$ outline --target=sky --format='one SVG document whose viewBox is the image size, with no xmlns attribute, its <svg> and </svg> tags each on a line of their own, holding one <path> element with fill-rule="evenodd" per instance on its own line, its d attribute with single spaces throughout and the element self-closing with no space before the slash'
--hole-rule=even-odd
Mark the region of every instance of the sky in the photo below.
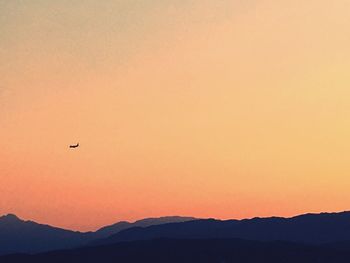
<svg viewBox="0 0 350 263">
<path fill-rule="evenodd" d="M 350 18 L 350 1 L 310 0 L 306 1 L 286 0 L 104 0 L 62 0 L 58 1 L 36 0 L 0 0 L 0 214 L 13 213 L 23 218 L 70 229 L 85 231 L 118 221 L 170 215 L 181 215 L 227 219 L 261 216 L 290 216 L 307 212 L 350 210 L 350 167 L 349 163 L 350 135 Z M 71 151 L 68 146 L 79 142 L 81 147 Z"/>
</svg>

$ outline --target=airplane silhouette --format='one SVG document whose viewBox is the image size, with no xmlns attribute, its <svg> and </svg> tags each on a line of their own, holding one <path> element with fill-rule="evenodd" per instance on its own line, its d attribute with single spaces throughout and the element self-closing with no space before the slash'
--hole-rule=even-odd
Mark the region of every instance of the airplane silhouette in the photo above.
<svg viewBox="0 0 350 263">
<path fill-rule="evenodd" d="M 79 147 L 79 143 L 75 144 L 77 145 L 70 145 L 69 148 L 75 148 Z"/>
</svg>

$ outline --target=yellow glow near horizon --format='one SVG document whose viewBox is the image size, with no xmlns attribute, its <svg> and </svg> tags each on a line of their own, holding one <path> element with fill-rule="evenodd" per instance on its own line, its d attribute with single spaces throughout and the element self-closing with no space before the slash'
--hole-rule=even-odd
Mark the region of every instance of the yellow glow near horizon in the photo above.
<svg viewBox="0 0 350 263">
<path fill-rule="evenodd" d="M 200 217 L 233 218 L 276 215 L 287 216 L 305 212 L 347 210 L 350 202 L 348 149 L 350 145 L 350 91 L 349 87 L 350 47 L 350 2 L 342 0 L 332 2 L 323 0 L 297 1 L 232 1 L 228 0 L 154 1 L 49 1 L 39 0 L 27 2 L 5 0 L 0 2 L 0 137 L 0 214 L 13 213 L 25 218 L 73 229 L 87 230 L 119 220 L 132 220 L 144 217 L 168 215 L 188 215 Z M 81 143 L 78 150 L 68 150 L 68 144 Z"/>
</svg>

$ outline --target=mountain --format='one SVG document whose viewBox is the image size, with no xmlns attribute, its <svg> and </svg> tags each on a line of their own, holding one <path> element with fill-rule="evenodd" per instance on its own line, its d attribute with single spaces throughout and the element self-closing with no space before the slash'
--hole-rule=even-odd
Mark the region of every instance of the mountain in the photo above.
<svg viewBox="0 0 350 263">
<path fill-rule="evenodd" d="M 173 239 L 242 239 L 260 241 L 282 241 L 324 246 L 331 249 L 343 250 L 348 248 L 350 243 L 350 212 L 335 213 L 307 214 L 289 218 L 273 217 L 236 220 L 197 219 L 186 217 L 173 217 L 151 218 L 140 220 L 133 223 L 121 222 L 102 228 L 95 232 L 82 233 L 58 228 L 22 220 L 14 215 L 8 215 L 0 217 L 0 255 L 12 253 L 35 253 L 60 249 L 113 244 L 120 242 L 150 240 L 162 238 Z"/>
<path fill-rule="evenodd" d="M 148 227 L 148 226 L 164 224 L 169 223 L 174 223 L 185 222 L 195 220 L 197 219 L 193 217 L 169 216 L 166 217 L 152 218 L 147 218 L 140 220 L 136 221 L 132 223 L 124 221 L 118 222 L 118 223 L 101 228 L 95 232 L 95 237 L 98 238 L 107 237 L 111 235 L 119 232 L 126 229 L 134 227 Z"/>
<path fill-rule="evenodd" d="M 31 221 L 25 221 L 20 219 L 15 215 L 9 214 L 4 216 L 0 217 L 0 255 L 12 253 L 35 253 L 59 249 L 71 248 L 84 245 L 93 240 L 100 238 L 104 238 L 119 232 L 121 230 L 137 226 L 147 226 L 172 222 L 183 222 L 195 219 L 188 217 L 180 217 L 176 216 L 170 217 L 148 218 L 131 223 L 127 222 L 119 222 L 110 226 L 104 227 L 95 232 L 77 232 L 41 224 Z"/>
<path fill-rule="evenodd" d="M 10 214 L 0 217 L 0 254 L 19 252 L 28 253 L 38 252 L 71 247 L 81 245 L 92 239 L 90 233 L 84 233 L 71 231 L 36 223 L 31 221 L 25 221 L 12 214 Z"/>
<path fill-rule="evenodd" d="M 38 263 L 69 263 L 82 262 L 97 263 L 101 262 L 106 263 L 112 262 L 135 263 L 144 262 L 161 263 L 165 262 L 170 263 L 210 263 L 233 263 L 237 262 L 244 263 L 314 263 L 346 263 L 350 262 L 350 249 L 339 250 L 331 247 L 299 244 L 278 241 L 270 242 L 253 241 L 233 239 L 158 239 L 154 240 L 149 240 L 117 243 L 112 245 L 93 247 L 77 248 L 79 249 L 56 251 L 34 255 L 13 255 L 0 257 L 0 262 L 5 263 L 29 263 L 33 262 Z"/>
<path fill-rule="evenodd" d="M 285 241 L 301 243 L 318 244 L 347 241 L 350 241 L 350 212 L 342 212 L 340 213 L 307 214 L 289 218 L 272 217 L 270 218 L 258 218 L 239 220 L 225 220 L 225 221 L 210 219 L 206 219 L 191 221 L 180 223 L 171 223 L 151 226 L 146 228 L 136 227 L 123 230 L 107 238 L 93 241 L 91 245 L 100 245 L 126 241 L 144 240 L 148 240 L 160 238 L 176 238 L 180 239 L 195 238 L 199 239 L 222 238 L 236 238 L 263 241 Z"/>
</svg>

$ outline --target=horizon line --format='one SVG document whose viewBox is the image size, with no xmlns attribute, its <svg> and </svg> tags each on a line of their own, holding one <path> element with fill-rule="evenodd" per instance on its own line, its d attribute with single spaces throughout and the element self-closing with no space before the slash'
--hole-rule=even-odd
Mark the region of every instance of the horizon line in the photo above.
<svg viewBox="0 0 350 263">
<path fill-rule="evenodd" d="M 124 222 L 132 224 L 142 220 L 149 219 L 173 218 L 175 217 L 186 218 L 194 218 L 188 221 L 203 220 L 209 220 L 226 221 L 235 220 L 239 221 L 257 219 L 280 218 L 286 219 L 290 219 L 302 216 L 310 215 L 333 214 L 350 213 L 350 210 L 343 210 L 341 211 L 337 211 L 327 212 L 323 211 L 319 212 L 308 212 L 297 214 L 290 216 L 279 216 L 275 215 L 267 216 L 258 216 L 242 218 L 227 218 L 227 219 L 211 217 L 199 217 L 179 215 L 170 215 L 155 217 L 146 217 L 131 221 L 123 220 L 117 221 L 113 223 L 100 226 L 95 229 L 97 230 L 81 231 L 57 226 L 46 223 L 41 223 L 36 221 L 24 219 L 22 217 L 18 216 L 14 213 L 9 213 L 0 215 L 0 219 L 5 217 L 12 216 L 23 222 L 30 222 L 55 228 L 74 232 L 85 233 L 91 233 L 96 232 L 101 229 L 105 227 L 111 226 L 118 223 Z M 182 223 L 180 222 L 172 222 L 175 223 Z"/>
</svg>

